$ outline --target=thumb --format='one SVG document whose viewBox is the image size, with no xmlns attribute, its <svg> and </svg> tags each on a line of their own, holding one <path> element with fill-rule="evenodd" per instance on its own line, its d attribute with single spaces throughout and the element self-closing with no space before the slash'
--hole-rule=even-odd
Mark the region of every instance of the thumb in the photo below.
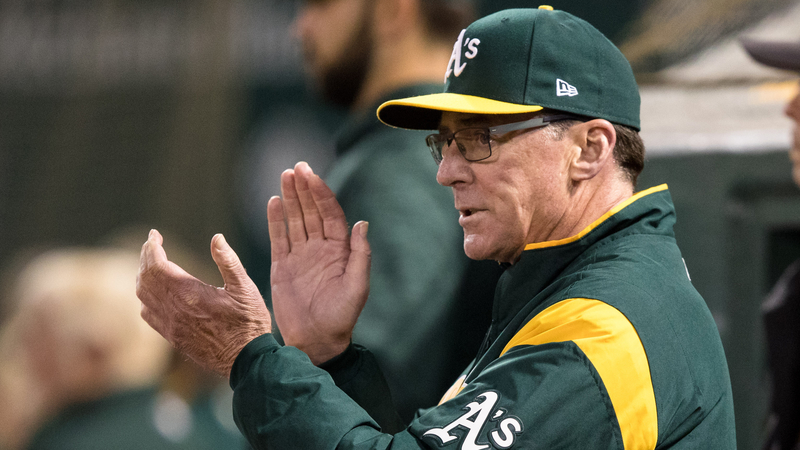
<svg viewBox="0 0 800 450">
<path fill-rule="evenodd" d="M 371 262 L 371 251 L 367 236 L 368 227 L 369 223 L 365 221 L 359 221 L 354 226 L 352 231 L 350 244 L 351 250 L 346 271 L 348 276 L 353 280 L 356 285 L 360 285 L 365 292 L 369 291 L 370 268 Z"/>
<path fill-rule="evenodd" d="M 257 293 L 257 289 L 247 274 L 238 256 L 235 252 L 229 245 L 222 234 L 217 234 L 212 238 L 211 247 L 212 257 L 218 267 L 224 282 L 226 290 L 247 294 L 251 294 L 254 289 Z"/>
</svg>

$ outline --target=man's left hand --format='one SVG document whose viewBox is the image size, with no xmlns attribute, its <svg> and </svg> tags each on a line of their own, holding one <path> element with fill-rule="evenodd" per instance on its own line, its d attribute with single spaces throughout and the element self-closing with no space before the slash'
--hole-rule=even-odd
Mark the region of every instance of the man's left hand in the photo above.
<svg viewBox="0 0 800 450">
<path fill-rule="evenodd" d="M 137 279 L 137 295 L 142 302 L 141 315 L 145 321 L 178 349 L 200 365 L 229 378 L 233 363 L 243 347 L 253 339 L 265 333 L 271 332 L 271 318 L 257 287 L 248 276 L 237 255 L 220 234 L 213 236 L 211 244 L 212 256 L 219 269 L 225 284 L 223 288 L 212 286 L 202 282 L 168 260 L 162 244 L 164 238 L 155 230 L 151 230 L 147 242 L 143 245 L 140 260 L 140 269 Z"/>
</svg>

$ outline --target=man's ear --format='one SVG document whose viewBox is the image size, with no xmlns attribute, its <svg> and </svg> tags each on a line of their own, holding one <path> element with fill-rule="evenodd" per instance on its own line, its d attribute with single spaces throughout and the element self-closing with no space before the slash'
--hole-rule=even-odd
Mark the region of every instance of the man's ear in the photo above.
<svg viewBox="0 0 800 450">
<path fill-rule="evenodd" d="M 604 168 L 613 163 L 613 152 L 616 142 L 616 131 L 611 123 L 603 119 L 595 119 L 573 127 L 573 131 L 577 134 L 573 135 L 579 149 L 572 162 L 570 169 L 571 178 L 575 181 L 581 181 L 593 178 Z"/>
</svg>

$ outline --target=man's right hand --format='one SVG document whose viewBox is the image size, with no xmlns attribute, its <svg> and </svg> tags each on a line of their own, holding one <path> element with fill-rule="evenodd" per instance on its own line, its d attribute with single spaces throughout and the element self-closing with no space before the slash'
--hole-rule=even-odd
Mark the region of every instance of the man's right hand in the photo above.
<svg viewBox="0 0 800 450">
<path fill-rule="evenodd" d="M 271 291 L 275 319 L 286 344 L 297 347 L 308 355 L 314 364 L 320 364 L 342 353 L 350 343 L 352 331 L 368 297 L 369 287 L 370 249 L 366 237 L 368 224 L 364 222 L 355 223 L 351 237 L 344 213 L 330 188 L 302 161 L 281 175 L 282 199 L 276 196 L 270 199 L 268 206 L 269 228 L 272 255 L 271 278 Z"/>
</svg>

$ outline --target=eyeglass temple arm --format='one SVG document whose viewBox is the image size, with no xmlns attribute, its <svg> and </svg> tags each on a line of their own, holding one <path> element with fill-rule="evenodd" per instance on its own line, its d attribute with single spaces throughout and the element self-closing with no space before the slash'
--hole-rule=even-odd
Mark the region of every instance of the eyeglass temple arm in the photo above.
<svg viewBox="0 0 800 450">
<path fill-rule="evenodd" d="M 563 114 L 561 115 L 555 115 L 538 117 L 526 121 L 502 125 L 493 127 L 489 127 L 489 132 L 493 134 L 501 134 L 513 131 L 542 126 L 554 121 L 571 119 L 578 120 L 582 120 L 579 116 Z"/>
</svg>

